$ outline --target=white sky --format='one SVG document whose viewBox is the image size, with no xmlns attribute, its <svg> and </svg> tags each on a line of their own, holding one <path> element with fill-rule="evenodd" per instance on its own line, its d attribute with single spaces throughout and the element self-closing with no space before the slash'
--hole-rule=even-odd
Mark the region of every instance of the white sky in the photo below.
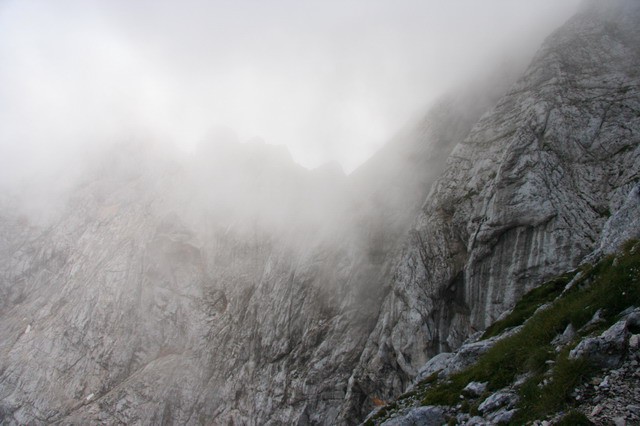
<svg viewBox="0 0 640 426">
<path fill-rule="evenodd" d="M 400 0 L 390 1 L 362 0 L 320 1 L 284 0 L 255 1 L 69 0 L 0 0 L 0 181 L 25 177 L 44 164 L 62 164 L 76 151 L 131 137 L 150 137 L 173 141 L 185 148 L 193 147 L 217 126 L 231 127 L 243 141 L 257 135 L 272 144 L 286 144 L 297 162 L 311 168 L 328 161 L 338 161 L 347 172 L 362 163 L 410 119 L 455 82 L 469 76 L 498 57 L 505 48 L 522 45 L 526 50 L 569 16 L 575 8 L 578 0 Z"/>
</svg>

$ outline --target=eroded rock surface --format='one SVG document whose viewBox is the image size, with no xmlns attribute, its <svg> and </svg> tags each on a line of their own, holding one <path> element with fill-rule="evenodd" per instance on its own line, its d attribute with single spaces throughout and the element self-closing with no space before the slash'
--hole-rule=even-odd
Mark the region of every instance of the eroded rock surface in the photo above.
<svg viewBox="0 0 640 426">
<path fill-rule="evenodd" d="M 484 115 L 468 137 L 455 148 L 425 204 L 394 275 L 393 288 L 385 300 L 380 317 L 353 376 L 345 412 L 368 411 L 364 396 L 374 394 L 385 401 L 405 390 L 428 357 L 457 348 L 467 336 L 488 326 L 534 285 L 575 266 L 595 248 L 608 217 L 619 210 L 638 181 L 640 166 L 640 58 L 638 29 L 640 2 L 629 0 L 585 4 L 581 12 L 549 38 L 525 74 L 491 112 Z"/>
<path fill-rule="evenodd" d="M 435 109 L 392 143 L 382 156 L 396 165 L 380 170 L 366 165 L 358 177 L 348 178 L 339 170 L 324 168 L 309 172 L 295 165 L 285 150 L 261 143 L 237 144 L 225 134 L 215 144 L 203 145 L 192 159 L 140 145 L 121 145 L 109 152 L 72 193 L 67 206 L 51 225 L 41 228 L 29 226 L 8 200 L 0 205 L 2 279 L 0 290 L 0 416 L 7 424 L 62 421 L 75 423 L 274 424 L 336 424 L 349 379 L 376 320 L 402 239 L 446 156 L 497 96 L 495 91 L 485 91 L 468 104 L 461 95 L 442 100 Z M 383 193 L 396 194 L 392 202 L 379 200 Z"/>
<path fill-rule="evenodd" d="M 51 227 L 36 228 L 14 211 L 10 202 L 0 202 L 0 416 L 6 424 L 40 423 L 327 424 L 359 422 L 371 408 L 373 395 L 387 401 L 406 389 L 429 357 L 456 349 L 471 334 L 486 327 L 532 286 L 575 265 L 595 247 L 606 220 L 623 206 L 640 170 L 640 112 L 638 1 L 616 0 L 614 8 L 603 10 L 595 2 L 548 40 L 526 73 L 496 105 L 496 87 L 476 96 L 447 98 L 389 148 L 351 179 L 330 168 L 309 173 L 293 165 L 285 151 L 258 144 L 218 143 L 216 149 L 204 147 L 192 164 L 169 156 L 149 157 L 144 148 L 122 147 L 75 190 L 66 209 Z M 617 236 L 615 222 L 607 232 Z M 440 356 L 442 364 L 456 357 Z M 397 164 L 386 169 L 384 159 Z"/>
</svg>

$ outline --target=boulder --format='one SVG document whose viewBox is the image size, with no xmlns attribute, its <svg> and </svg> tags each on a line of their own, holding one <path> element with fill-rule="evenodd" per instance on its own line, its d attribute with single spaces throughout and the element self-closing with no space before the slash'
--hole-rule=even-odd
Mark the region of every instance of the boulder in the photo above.
<svg viewBox="0 0 640 426">
<path fill-rule="evenodd" d="M 481 413 L 485 414 L 490 413 L 495 411 L 501 408 L 512 408 L 516 403 L 518 399 L 517 395 L 510 391 L 498 391 L 487 398 L 482 402 L 478 408 Z"/>
<path fill-rule="evenodd" d="M 446 422 L 445 421 L 442 408 L 431 406 L 424 406 L 411 409 L 404 414 L 388 420 L 383 423 L 384 426 L 439 426 Z"/>
<path fill-rule="evenodd" d="M 580 342 L 574 349 L 570 351 L 569 358 L 572 359 L 585 358 L 591 361 L 596 365 L 602 368 L 613 368 L 619 366 L 626 351 L 627 345 L 629 338 L 629 327 L 635 327 L 640 320 L 640 313 L 635 309 L 600 335 L 600 336 L 587 338 Z"/>
<path fill-rule="evenodd" d="M 473 397 L 477 397 L 481 395 L 486 391 L 488 382 L 470 382 L 462 391 L 463 395 Z"/>
</svg>

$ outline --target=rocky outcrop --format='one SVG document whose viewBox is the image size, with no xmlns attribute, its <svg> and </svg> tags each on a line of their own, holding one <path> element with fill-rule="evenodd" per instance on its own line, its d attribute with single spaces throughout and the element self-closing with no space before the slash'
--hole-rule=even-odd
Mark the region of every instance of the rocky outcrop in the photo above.
<svg viewBox="0 0 640 426">
<path fill-rule="evenodd" d="M 636 309 L 631 314 L 627 315 L 604 332 L 600 336 L 592 337 L 583 340 L 573 349 L 569 352 L 569 359 L 577 359 L 581 358 L 588 359 L 591 364 L 599 367 L 610 368 L 619 366 L 627 349 L 627 345 L 630 335 L 629 329 L 640 330 L 640 310 Z"/>
<path fill-rule="evenodd" d="M 629 193 L 623 205 L 607 222 L 603 230 L 598 249 L 596 255 L 611 254 L 619 250 L 627 240 L 640 238 L 640 185 L 636 185 Z"/>
<path fill-rule="evenodd" d="M 383 423 L 386 426 L 419 426 L 440 425 L 444 423 L 443 411 L 440 407 L 427 406 L 425 407 L 419 407 L 408 410 L 405 414 L 398 416 Z"/>
<path fill-rule="evenodd" d="M 429 356 L 458 347 L 467 336 L 488 326 L 534 285 L 551 276 L 576 266 L 593 249 L 611 212 L 618 211 L 640 176 L 640 88 L 637 26 L 640 2 L 619 0 L 602 7 L 595 1 L 549 38 L 525 74 L 491 112 L 485 114 L 466 139 L 455 148 L 425 204 L 394 274 L 393 286 L 350 383 L 348 401 L 342 411 L 356 417 L 370 409 L 365 394 L 385 400 L 404 391 Z"/>
</svg>

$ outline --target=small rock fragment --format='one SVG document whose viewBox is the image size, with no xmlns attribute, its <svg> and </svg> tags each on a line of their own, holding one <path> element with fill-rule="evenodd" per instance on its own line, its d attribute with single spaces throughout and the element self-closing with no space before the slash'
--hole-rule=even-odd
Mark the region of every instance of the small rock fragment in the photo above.
<svg viewBox="0 0 640 426">
<path fill-rule="evenodd" d="M 621 361 L 624 353 L 628 333 L 626 320 L 621 320 L 616 323 L 599 336 L 584 339 L 569 353 L 569 359 L 585 358 L 593 362 L 600 367 L 609 367 L 607 368 L 617 367 Z"/>
<path fill-rule="evenodd" d="M 592 411 L 591 414 L 592 417 L 598 416 L 602 411 L 603 410 L 603 406 L 599 404 L 595 406 Z"/>
<path fill-rule="evenodd" d="M 420 425 L 438 425 L 445 422 L 442 409 L 434 406 L 424 406 L 411 409 L 401 416 L 390 419 L 382 424 L 386 426 L 397 426 Z"/>
<path fill-rule="evenodd" d="M 637 415 L 640 415 L 640 407 L 639 405 L 635 405 L 631 404 L 627 406 L 627 411 Z"/>
<path fill-rule="evenodd" d="M 617 418 L 613 418 L 613 423 L 614 421 L 615 426 L 626 426 L 626 421 L 624 417 L 615 417 Z"/>
<path fill-rule="evenodd" d="M 640 335 L 636 334 L 635 334 L 631 336 L 629 340 L 629 348 L 634 350 L 639 348 L 640 346 Z"/>
<path fill-rule="evenodd" d="M 487 398 L 482 402 L 478 408 L 480 412 L 485 413 L 493 412 L 499 408 L 504 407 L 510 408 L 514 406 L 517 401 L 517 397 L 514 393 L 510 392 L 497 392 Z"/>
<path fill-rule="evenodd" d="M 552 345 L 561 347 L 569 343 L 574 338 L 576 334 L 575 329 L 571 323 L 569 323 L 562 334 L 560 334 L 553 339 L 551 343 Z"/>
<path fill-rule="evenodd" d="M 482 426 L 486 425 L 486 423 L 484 419 L 482 417 L 478 416 L 473 416 L 475 417 L 470 418 L 466 424 L 466 426 Z"/>
<path fill-rule="evenodd" d="M 513 409 L 509 410 L 505 409 L 501 409 L 489 417 L 491 424 L 506 424 L 510 422 L 516 413 L 518 409 Z"/>
<path fill-rule="evenodd" d="M 488 382 L 470 382 L 461 392 L 466 396 L 475 397 L 479 396 L 486 391 Z"/>
</svg>

